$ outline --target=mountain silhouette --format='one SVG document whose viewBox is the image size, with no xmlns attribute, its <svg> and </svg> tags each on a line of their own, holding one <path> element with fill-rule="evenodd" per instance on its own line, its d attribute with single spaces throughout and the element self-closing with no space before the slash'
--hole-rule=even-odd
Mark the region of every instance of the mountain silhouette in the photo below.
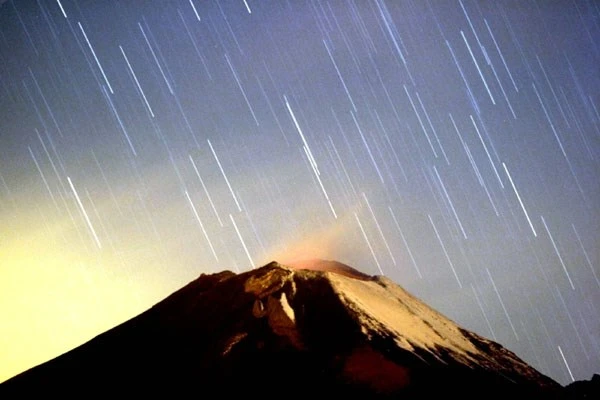
<svg viewBox="0 0 600 400">
<path fill-rule="evenodd" d="M 462 328 L 409 293 L 386 277 L 366 275 L 346 265 L 334 261 L 310 260 L 285 266 L 274 261 L 260 268 L 238 274 L 229 271 L 202 275 L 143 313 L 66 353 L 16 376 L 0 384 L 0 398 L 24 398 L 36 394 L 65 397 L 144 395 L 182 397 L 192 395 L 202 397 L 248 395 L 269 399 L 352 395 L 375 399 L 392 398 L 410 399 L 447 397 L 476 398 L 517 396 L 530 399 L 564 399 L 567 394 L 562 386 L 533 368 L 501 345 Z"/>
</svg>

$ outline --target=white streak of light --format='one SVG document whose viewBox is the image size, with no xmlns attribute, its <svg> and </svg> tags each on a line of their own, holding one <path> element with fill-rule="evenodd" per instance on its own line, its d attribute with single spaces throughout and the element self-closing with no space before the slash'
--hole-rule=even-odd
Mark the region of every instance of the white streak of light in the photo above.
<svg viewBox="0 0 600 400">
<path fill-rule="evenodd" d="M 546 108 L 536 87 L 534 83 L 532 83 L 533 88 L 539 101 L 541 105 L 547 120 L 559 145 L 561 152 L 565 158 L 566 159 L 568 160 L 568 158 L 565 151 L 561 141 Z"/>
<path fill-rule="evenodd" d="M 503 86 L 493 64 L 489 58 L 487 58 L 487 54 L 486 53 L 486 58 L 489 66 L 490 66 L 503 95 L 512 114 L 514 119 L 518 119 L 515 112 Z"/>
<path fill-rule="evenodd" d="M 33 160 L 40 175 L 47 190 L 51 197 L 54 204 L 57 208 L 58 210 L 58 205 L 54 196 L 53 192 L 52 192 L 44 174 L 33 152 L 29 146 L 28 145 L 28 149 Z"/>
<path fill-rule="evenodd" d="M 470 115 L 470 118 L 474 126 L 480 140 L 483 146 L 490 163 L 497 178 L 499 182 L 501 187 L 504 188 L 503 182 L 502 181 L 497 170 L 485 143 L 474 119 L 472 115 Z"/>
<path fill-rule="evenodd" d="M 388 210 L 389 209 L 395 224 L 400 234 L 404 244 L 407 250 L 413 264 L 416 270 L 419 277 L 419 278 L 423 278 L 419 268 L 409 247 L 404 235 L 402 231 L 395 215 L 391 207 L 388 206 Z"/>
<path fill-rule="evenodd" d="M 354 114 L 354 113 L 350 112 L 356 125 L 362 140 L 363 144 L 364 144 L 370 158 L 383 185 L 385 186 L 385 182 L 382 175 L 380 170 L 375 160 L 371 150 L 362 131 Z"/>
<path fill-rule="evenodd" d="M 500 215 L 493 201 L 486 184 L 485 184 L 471 153 L 469 147 L 468 147 L 465 142 L 464 147 L 465 151 L 476 174 L 480 184 L 483 187 L 495 213 L 495 215 L 499 217 Z"/>
<path fill-rule="evenodd" d="M 315 166 L 311 163 L 310 162 L 310 157 L 308 151 L 308 149 L 304 146 L 303 145 L 303 149 L 305 153 L 309 159 L 309 162 L 312 168 L 319 185 L 327 201 L 331 211 L 335 219 L 337 219 L 337 214 L 335 211 L 327 193 L 321 180 L 318 172 L 315 168 Z"/>
<path fill-rule="evenodd" d="M 487 325 L 494 340 L 497 341 L 497 339 L 495 333 L 492 328 L 492 327 L 488 318 L 481 302 L 473 285 L 471 285 L 472 290 L 477 303 L 480 309 L 481 310 Z"/>
<path fill-rule="evenodd" d="M 577 239 L 585 257 L 588 264 L 590 268 L 598 286 L 600 289 L 600 282 L 593 267 L 587 252 L 584 247 L 583 244 L 574 224 L 571 224 L 574 232 L 575 232 Z"/>
<path fill-rule="evenodd" d="M 427 111 L 422 101 L 418 92 L 415 92 L 418 100 L 429 124 L 435 137 L 439 147 L 448 165 L 450 165 L 450 162 L 446 154 L 442 145 L 435 129 Z"/>
<path fill-rule="evenodd" d="M 464 238 L 467 239 L 467 235 L 459 218 L 456 211 L 452 201 L 438 172 L 434 164 L 433 170 L 434 169 L 436 175 L 442 187 L 444 193 L 450 205 L 454 215 L 457 221 Z"/>
<path fill-rule="evenodd" d="M 238 236 L 241 242 L 247 256 L 254 270 L 255 266 L 254 262 L 251 257 L 247 247 L 242 237 L 233 217 L 230 213 L 229 215 L 231 220 Z"/>
<path fill-rule="evenodd" d="M 491 100 L 494 105 L 496 104 L 494 99 L 491 93 L 487 83 L 477 62 L 472 51 L 464 34 L 462 30 L 460 32 L 467 47 L 473 61 L 476 67 L 488 93 Z"/>
<path fill-rule="evenodd" d="M 446 258 L 450 265 L 454 275 L 458 283 L 460 288 L 462 289 L 462 285 L 459 279 L 453 264 L 450 258 L 438 232 L 430 215 L 428 213 L 428 217 L 433 228 L 437 238 L 442 248 Z"/>
<path fill-rule="evenodd" d="M 381 275 L 385 275 L 382 270 L 378 260 L 368 238 L 364 229 L 356 213 L 354 213 L 354 215 L 359 226 L 363 236 L 365 240 L 366 241 L 372 255 L 381 274 Z"/>
<path fill-rule="evenodd" d="M 207 141 L 215 159 L 223 176 L 235 202 L 239 212 L 243 211 L 242 210 L 228 179 L 221 164 L 215 151 L 210 141 L 210 140 L 207 139 Z"/>
<path fill-rule="evenodd" d="M 378 230 L 380 235 L 382 238 L 384 242 L 386 248 L 392 260 L 394 265 L 397 265 L 396 261 L 393 255 L 386 239 L 371 207 L 367 197 L 365 193 L 363 192 L 362 194 L 365 201 Z"/>
<path fill-rule="evenodd" d="M 466 153 L 473 169 L 481 186 L 483 187 L 494 210 L 496 216 L 500 216 L 498 211 L 494 203 L 485 183 L 481 175 L 473 157 L 468 146 L 464 141 L 457 126 L 451 113 L 449 113 L 450 118 L 453 125 L 456 131 Z"/>
<path fill-rule="evenodd" d="M 545 114 L 547 120 L 551 128 L 560 148 L 563 155 L 569 167 L 570 172 L 584 200 L 586 200 L 586 197 L 581 186 L 577 177 L 575 174 L 573 167 L 567 155 L 565 150 L 552 121 L 537 89 L 534 83 L 532 83 L 533 88 Z"/>
<path fill-rule="evenodd" d="M 323 43 L 332 62 L 334 66 L 338 76 L 351 103 L 354 111 L 355 111 L 356 113 L 357 109 L 355 105 L 343 78 L 335 61 L 329 49 L 325 40 L 323 40 Z"/>
<path fill-rule="evenodd" d="M 61 11 L 65 18 L 67 18 L 66 12 L 65 11 L 62 5 L 60 0 L 57 0 L 57 2 L 61 10 Z"/>
<path fill-rule="evenodd" d="M 459 0 L 460 5 L 468 21 L 470 27 L 472 31 L 481 50 L 484 51 L 484 46 L 482 45 L 471 21 L 471 19 L 466 10 L 463 4 L 462 0 Z"/>
<path fill-rule="evenodd" d="M 105 74 L 103 69 L 89 40 L 80 22 L 78 22 L 78 25 L 83 34 L 86 41 L 93 55 L 96 62 L 109 89 L 112 95 L 113 94 L 114 94 L 113 90 Z"/>
<path fill-rule="evenodd" d="M 550 239 L 554 249 L 560 261 L 562 267 L 566 275 L 573 290 L 575 290 L 575 288 L 567 269 L 562 257 L 550 232 L 543 216 L 541 216 L 541 219 Z"/>
<path fill-rule="evenodd" d="M 192 7 L 196 17 L 198 21 L 201 21 L 201 19 L 194 4 L 193 4 L 192 0 L 189 0 L 189 2 L 191 6 Z"/>
<path fill-rule="evenodd" d="M 135 157 L 136 155 L 137 157 L 137 153 L 133 145 L 125 127 L 112 101 L 112 100 L 106 90 L 106 86 L 102 85 L 103 92 L 115 116 L 131 150 Z"/>
<path fill-rule="evenodd" d="M 217 262 L 219 261 L 219 260 L 212 243 L 206 231 L 197 211 L 186 189 L 185 194 L 190 205 L 197 220 L 206 239 Z"/>
<path fill-rule="evenodd" d="M 133 70 L 131 65 L 122 47 L 123 46 L 118 45 L 124 58 L 127 64 L 129 69 L 132 74 L 136 84 L 140 92 L 149 111 L 152 117 L 154 118 L 154 114 L 152 109 L 139 82 L 135 73 Z"/>
<path fill-rule="evenodd" d="M 575 381 L 574 377 L 568 364 L 560 346 L 557 346 L 564 363 L 573 382 L 574 381 Z"/>
<path fill-rule="evenodd" d="M 296 128 L 299 133 L 309 158 L 310 164 L 314 167 L 316 175 L 320 175 L 317 164 L 312 153 L 308 144 L 304 136 L 299 124 L 291 107 L 288 101 L 286 96 L 284 94 L 284 100 L 286 104 L 287 109 L 291 116 L 293 121 Z"/>
<path fill-rule="evenodd" d="M 155 61 L 168 88 L 170 93 L 174 96 L 174 92 L 163 70 L 153 49 L 141 24 L 139 22 L 138 25 L 152 54 Z"/>
<path fill-rule="evenodd" d="M 229 67 L 243 96 L 254 119 L 257 126 L 259 126 L 260 125 L 248 98 L 245 91 L 242 86 L 237 74 L 233 67 L 228 55 L 226 54 L 225 53 L 225 57 Z"/>
<path fill-rule="evenodd" d="M 332 139 L 331 136 L 328 136 L 329 139 L 335 154 L 340 164 L 341 165 L 347 180 L 351 188 L 354 195 L 355 196 L 357 196 L 357 194 L 353 184 L 346 168 L 344 164 Z"/>
<path fill-rule="evenodd" d="M 309 149 L 305 146 L 303 146 L 303 149 L 308 159 L 309 163 L 311 166 L 311 167 L 317 176 L 320 176 L 320 172 L 316 163 L 316 162 L 312 156 L 310 149 Z"/>
<path fill-rule="evenodd" d="M 214 212 L 221 227 L 223 227 L 224 226 L 217 211 L 210 195 L 206 187 L 197 167 L 191 155 L 189 155 L 189 158 L 198 177 L 201 183 L 205 193 Z"/>
<path fill-rule="evenodd" d="M 534 228 L 527 212 L 524 206 L 520 196 L 515 186 L 511 176 L 505 164 L 506 163 L 502 163 L 505 171 L 508 177 L 512 187 L 516 195 L 519 202 L 528 222 L 531 229 L 535 237 L 537 237 L 537 234 Z"/>
<path fill-rule="evenodd" d="M 386 17 L 379 3 L 380 2 L 376 2 L 377 5 L 381 16 L 384 22 L 389 35 L 390 36 L 399 55 L 403 63 L 406 65 L 406 61 L 404 56 L 398 44 L 394 34 Z"/>
<path fill-rule="evenodd" d="M 449 42 L 446 39 L 446 44 L 450 52 L 454 62 L 458 69 L 464 84 L 467 89 L 470 98 L 474 99 L 473 93 L 472 92 L 470 86 L 467 81 L 463 71 L 461 67 Z M 478 111 L 478 107 L 474 107 L 477 109 Z"/>
<path fill-rule="evenodd" d="M 388 18 L 389 12 L 386 7 L 385 13 L 380 4 L 382 1 L 376 1 L 377 6 L 379 10 L 381 16 L 386 26 L 386 28 L 402 61 L 412 83 L 414 84 L 414 80 L 408 68 L 406 60 L 398 44 L 395 36 L 390 26 L 390 22 L 388 21 L 389 17 Z M 400 38 L 400 39 L 402 43 L 402 39 Z M 385 8 L 385 3 L 384 6 Z"/>
<path fill-rule="evenodd" d="M 83 205 L 77 192 L 70 178 L 71 177 L 67 177 L 70 187 L 74 194 L 78 204 L 83 214 L 87 224 L 91 232 L 98 247 L 98 248 L 102 248 L 101 242 L 100 242 L 95 230 Z"/>
<path fill-rule="evenodd" d="M 297 120 L 289 103 L 286 96 L 284 96 L 284 100 L 287 108 L 290 114 L 304 145 L 303 148 L 306 155 L 312 168 L 317 180 L 330 208 L 335 219 L 337 219 L 337 214 L 334 209 L 332 204 L 320 178 L 320 173 L 318 169 L 318 166 L 314 158 Z"/>
<path fill-rule="evenodd" d="M 512 329 L 516 339 L 519 340 L 519 338 L 511 319 L 506 309 L 503 301 L 498 291 L 494 281 L 488 269 L 486 267 L 486 271 L 489 277 L 492 284 L 494 290 L 498 298 L 505 315 Z"/>
<path fill-rule="evenodd" d="M 512 82 L 516 92 L 518 92 L 518 88 L 509 69 L 502 53 L 492 32 L 490 28 L 486 19 L 484 19 L 484 21 L 490 34 L 492 38 L 496 48 L 501 58 L 505 68 Z"/>
<path fill-rule="evenodd" d="M 406 85 L 403 85 L 408 98 L 421 126 L 424 133 L 435 157 L 437 158 L 438 156 L 433 146 L 426 129 L 418 112 L 417 111 L 416 107 L 407 89 Z"/>
<path fill-rule="evenodd" d="M 247 2 L 247 0 L 243 0 L 243 1 L 248 12 L 250 14 L 252 13 L 250 8 Z"/>
</svg>

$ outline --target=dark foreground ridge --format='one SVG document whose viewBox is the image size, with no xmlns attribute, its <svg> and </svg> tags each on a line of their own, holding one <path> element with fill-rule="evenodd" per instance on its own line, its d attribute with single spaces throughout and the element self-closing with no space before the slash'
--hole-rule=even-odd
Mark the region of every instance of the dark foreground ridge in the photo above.
<svg viewBox="0 0 600 400">
<path fill-rule="evenodd" d="M 229 398 L 238 395 L 272 399 L 353 395 L 368 398 L 478 398 L 515 396 L 531 399 L 587 398 L 568 390 L 531 367 L 500 345 L 464 329 L 418 300 L 387 278 L 368 276 L 338 262 L 313 260 L 288 266 L 273 262 L 261 268 L 240 274 L 227 271 L 201 276 L 145 312 L 62 355 L 14 377 L 0 385 L 0 398 L 26 398 L 41 392 L 47 397 L 130 396 L 159 395 L 173 397 L 190 396 Z M 586 393 L 585 381 L 576 393 Z"/>
</svg>

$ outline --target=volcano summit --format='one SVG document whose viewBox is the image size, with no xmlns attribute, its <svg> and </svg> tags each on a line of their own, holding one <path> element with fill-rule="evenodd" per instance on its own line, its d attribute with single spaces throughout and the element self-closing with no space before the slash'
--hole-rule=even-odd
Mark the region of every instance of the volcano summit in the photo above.
<svg viewBox="0 0 600 400">
<path fill-rule="evenodd" d="M 104 333 L 75 349 L 12 378 L 0 385 L 0 397 L 23 396 L 34 393 L 75 397 L 94 395 L 180 395 L 257 396 L 261 398 L 320 396 L 363 395 L 368 398 L 425 398 L 455 396 L 478 398 L 519 395 L 523 398 L 563 398 L 563 388 L 496 343 L 464 329 L 423 303 L 386 277 L 366 275 L 346 265 L 334 261 L 313 260 L 287 266 L 273 262 L 261 268 L 239 274 L 228 271 L 201 276 L 140 315 Z"/>
</svg>

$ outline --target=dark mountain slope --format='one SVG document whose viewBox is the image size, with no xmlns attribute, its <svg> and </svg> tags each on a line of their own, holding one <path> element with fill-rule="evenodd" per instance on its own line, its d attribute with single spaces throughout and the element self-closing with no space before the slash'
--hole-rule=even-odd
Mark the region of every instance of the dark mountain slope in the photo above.
<svg viewBox="0 0 600 400">
<path fill-rule="evenodd" d="M 286 267 L 274 262 L 255 270 L 240 274 L 227 271 L 200 277 L 138 316 L 100 335 L 79 347 L 0 384 L 0 398 L 24 397 L 39 393 L 64 397 L 142 395 L 158 395 L 203 397 L 249 395 L 267 398 L 317 396 L 364 395 L 370 398 L 431 398 L 441 390 L 444 397 L 485 398 L 492 395 L 547 399 L 562 398 L 563 388 L 525 363 L 500 345 L 461 328 L 414 297 L 386 277 L 369 277 L 341 263 L 315 260 Z"/>
</svg>

